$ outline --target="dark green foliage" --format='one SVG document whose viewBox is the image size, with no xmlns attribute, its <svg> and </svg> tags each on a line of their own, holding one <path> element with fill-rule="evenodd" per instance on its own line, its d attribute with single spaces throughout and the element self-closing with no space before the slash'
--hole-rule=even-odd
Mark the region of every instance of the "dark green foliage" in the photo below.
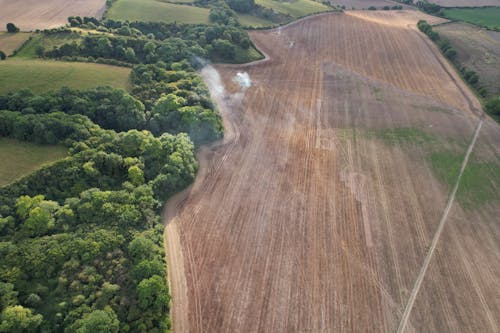
<svg viewBox="0 0 500 333">
<path fill-rule="evenodd" d="M 2 51 L 0 49 L 0 60 L 5 60 L 6 58 L 6 54 Z"/>
<path fill-rule="evenodd" d="M 487 100 L 484 106 L 485 111 L 490 114 L 497 118 L 500 117 L 500 95 L 496 95 Z"/>
<path fill-rule="evenodd" d="M 425 12 L 431 14 L 435 15 L 440 13 L 441 12 L 441 8 L 439 5 L 432 3 L 431 3 L 426 0 L 422 0 L 424 1 L 417 1 L 415 4 L 416 6 Z"/>
<path fill-rule="evenodd" d="M 68 88 L 63 88 L 57 91 L 53 91 L 40 95 L 36 95 L 28 90 L 23 90 L 9 94 L 5 96 L 0 96 L 0 110 L 5 109 L 13 111 L 19 111 L 24 114 L 36 114 L 51 113 L 56 111 L 60 111 L 69 114 L 78 114 L 87 116 L 95 123 L 106 129 L 113 129 L 117 131 L 125 131 L 134 128 L 142 128 L 145 124 L 145 120 L 144 105 L 140 102 L 122 90 L 109 87 L 100 87 L 84 91 L 80 91 Z"/>
<path fill-rule="evenodd" d="M 227 0 L 226 3 L 234 10 L 238 12 L 245 13 L 246 13 L 250 12 L 255 6 L 255 0 Z"/>
<path fill-rule="evenodd" d="M 12 23 L 7 23 L 6 26 L 7 32 L 11 33 L 15 33 L 20 31 L 20 29 Z"/>
</svg>

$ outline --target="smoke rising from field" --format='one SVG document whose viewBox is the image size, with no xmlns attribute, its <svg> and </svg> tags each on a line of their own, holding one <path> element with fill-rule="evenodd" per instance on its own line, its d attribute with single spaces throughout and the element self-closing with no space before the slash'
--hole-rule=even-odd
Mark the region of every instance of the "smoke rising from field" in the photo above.
<svg viewBox="0 0 500 333">
<path fill-rule="evenodd" d="M 209 88 L 211 93 L 215 99 L 221 99 L 225 97 L 225 89 L 223 84 L 222 84 L 220 76 L 217 70 L 210 64 L 206 64 L 201 71 L 201 75 L 204 81 Z"/>
<path fill-rule="evenodd" d="M 252 82 L 248 73 L 246 72 L 238 72 L 234 78 L 233 80 L 238 83 L 241 88 L 245 89 L 251 87 L 252 83 Z"/>
</svg>

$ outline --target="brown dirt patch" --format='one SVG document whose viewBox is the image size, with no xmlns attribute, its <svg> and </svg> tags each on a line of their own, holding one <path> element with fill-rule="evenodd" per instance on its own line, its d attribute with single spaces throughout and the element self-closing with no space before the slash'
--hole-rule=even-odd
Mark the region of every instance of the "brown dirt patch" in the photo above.
<svg viewBox="0 0 500 333">
<path fill-rule="evenodd" d="M 0 30 L 5 30 L 7 23 L 11 22 L 15 24 L 23 31 L 29 31 L 39 29 L 53 28 L 67 24 L 67 18 L 70 16 L 88 16 L 101 17 L 105 9 L 105 0 L 28 0 L 13 1 L 7 0 L 0 0 Z"/>
<path fill-rule="evenodd" d="M 8 56 L 12 55 L 14 51 L 20 48 L 29 38 L 31 34 L 29 33 L 6 33 L 0 32 L 0 50 L 4 52 Z"/>
</svg>

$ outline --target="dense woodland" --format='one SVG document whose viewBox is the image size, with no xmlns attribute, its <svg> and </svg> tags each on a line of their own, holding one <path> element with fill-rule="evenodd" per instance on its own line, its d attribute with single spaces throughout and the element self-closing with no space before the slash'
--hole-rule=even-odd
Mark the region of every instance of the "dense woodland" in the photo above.
<svg viewBox="0 0 500 333">
<path fill-rule="evenodd" d="M 196 146 L 219 139 L 223 133 L 221 118 L 209 96 L 208 90 L 195 70 L 197 57 L 219 57 L 232 54 L 227 50 L 248 48 L 250 44 L 247 33 L 231 20 L 213 18 L 220 23 L 210 27 L 138 22 L 127 23 L 72 17 L 70 25 L 105 30 L 106 34 L 88 35 L 50 50 L 37 49 L 38 56 L 78 60 L 101 59 L 132 67 L 130 92 L 108 87 L 80 90 L 65 88 L 40 94 L 25 89 L 0 97 L 0 136 L 42 144 L 59 144 L 68 147 L 68 157 L 53 163 L 0 190 L 0 332 L 165 332 L 170 328 L 169 313 L 169 295 L 163 249 L 163 227 L 160 215 L 162 205 L 169 196 L 183 189 L 193 181 L 198 167 L 194 154 Z M 43 34 L 74 34 L 66 29 L 56 29 Z"/>
</svg>

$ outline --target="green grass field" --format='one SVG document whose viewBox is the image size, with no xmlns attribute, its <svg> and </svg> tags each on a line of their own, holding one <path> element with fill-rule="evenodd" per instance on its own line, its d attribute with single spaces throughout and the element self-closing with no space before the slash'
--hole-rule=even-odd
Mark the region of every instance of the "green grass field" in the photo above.
<svg viewBox="0 0 500 333">
<path fill-rule="evenodd" d="M 476 25 L 486 27 L 490 29 L 495 29 L 500 30 L 500 7 L 483 7 L 481 8 L 456 8 L 444 9 L 444 14 L 446 18 L 453 20 L 464 21 Z"/>
<path fill-rule="evenodd" d="M 7 138 L 0 137 L 0 160 L 2 161 L 0 164 L 0 187 L 8 184 L 30 173 L 39 168 L 44 164 L 64 158 L 67 154 L 66 147 L 60 146 L 38 145 Z"/>
<path fill-rule="evenodd" d="M 65 62 L 38 60 L 26 60 L 13 58 L 0 62 L 0 94 L 25 88 L 29 88 L 36 92 L 41 92 L 59 88 L 65 86 L 83 89 L 99 86 L 108 85 L 119 88 L 127 89 L 129 85 L 130 68 L 98 64 Z"/>
<path fill-rule="evenodd" d="M 245 27 L 270 27 L 274 25 L 275 25 L 275 23 L 269 20 L 262 18 L 246 14 L 238 14 L 238 19 L 241 24 Z"/>
<path fill-rule="evenodd" d="M 156 0 L 117 0 L 108 11 L 107 18 L 134 21 L 172 22 L 175 22 L 193 24 L 209 24 L 209 9 L 185 5 L 179 5 L 171 3 L 163 2 Z"/>
<path fill-rule="evenodd" d="M 17 33 L 12 33 L 0 32 L 0 50 L 4 52 L 8 56 L 12 55 L 14 51 L 21 47 L 28 39 L 32 33 L 25 33 L 21 32 Z"/>
<path fill-rule="evenodd" d="M 457 200 L 464 208 L 472 208 L 485 203 L 499 200 L 497 189 L 500 185 L 500 163 L 488 162 L 482 162 L 475 160 L 474 155 L 472 155 L 467 166 L 462 175 L 457 193 Z M 437 176 L 451 188 L 456 182 L 464 157 L 463 155 L 449 152 L 439 152 L 430 155 L 430 161 L 433 169 Z"/>
<path fill-rule="evenodd" d="M 58 34 L 44 35 L 39 33 L 33 35 L 31 40 L 27 43 L 17 52 L 16 57 L 19 58 L 36 58 L 36 48 L 39 46 L 43 46 L 45 50 L 51 50 L 52 48 L 60 46 L 66 43 L 69 43 L 73 41 L 77 41 L 82 38 L 78 35 L 74 34 L 62 33 Z"/>
<path fill-rule="evenodd" d="M 269 0 L 256 0 L 256 3 L 264 7 L 270 8 L 281 13 L 290 15 L 295 18 L 319 12 L 328 11 L 330 8 L 320 3 L 314 1 L 308 0 L 285 1 Z"/>
</svg>

